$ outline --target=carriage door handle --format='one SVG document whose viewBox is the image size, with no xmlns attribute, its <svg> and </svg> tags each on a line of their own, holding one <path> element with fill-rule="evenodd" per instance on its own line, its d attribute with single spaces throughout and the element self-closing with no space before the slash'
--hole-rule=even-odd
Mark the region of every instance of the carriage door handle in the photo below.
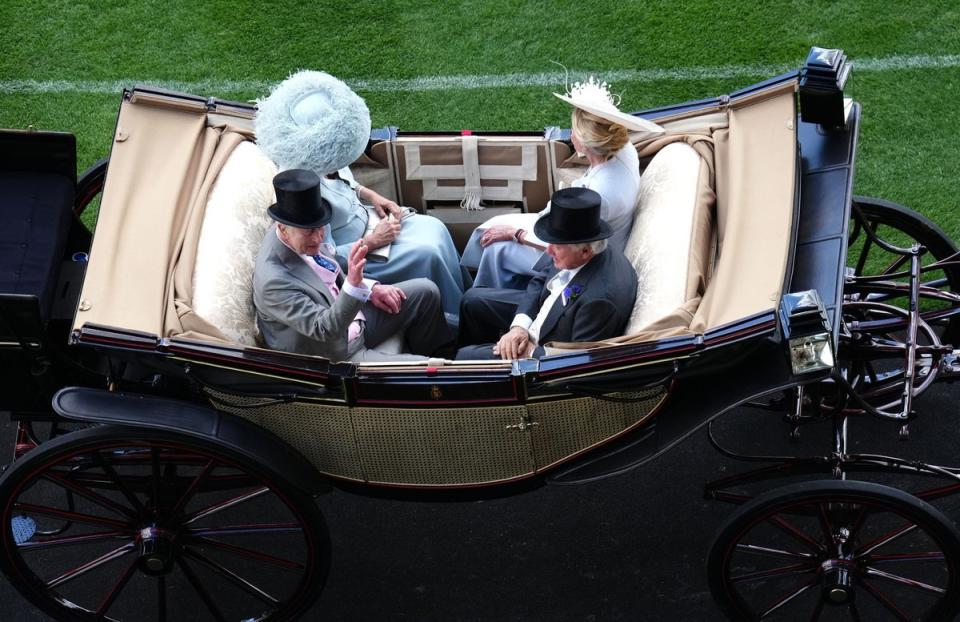
<svg viewBox="0 0 960 622">
<path fill-rule="evenodd" d="M 538 426 L 541 424 L 533 419 L 529 415 L 525 414 L 520 416 L 520 422 L 516 424 L 506 425 L 504 429 L 517 429 L 521 431 L 525 431 L 529 427 Z"/>
</svg>

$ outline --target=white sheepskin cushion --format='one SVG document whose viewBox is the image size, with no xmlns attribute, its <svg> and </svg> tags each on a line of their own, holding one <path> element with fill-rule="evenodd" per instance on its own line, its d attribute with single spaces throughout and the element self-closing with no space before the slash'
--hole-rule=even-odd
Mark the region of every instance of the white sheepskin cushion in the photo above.
<svg viewBox="0 0 960 622">
<path fill-rule="evenodd" d="M 199 315 L 215 326 L 231 340 L 244 345 L 256 345 L 257 332 L 253 302 L 253 275 L 256 256 L 270 222 L 266 208 L 276 201 L 272 180 L 278 171 L 273 162 L 252 142 L 243 142 L 230 155 L 210 192 L 199 239 L 194 275 L 193 309 Z"/>
<path fill-rule="evenodd" d="M 258 101 L 258 111 L 255 118 L 255 131 L 259 146 L 282 170 L 295 169 L 309 169 L 322 176 L 344 168 L 358 159 L 368 143 L 371 127 L 369 111 L 364 101 L 342 81 L 324 72 L 316 71 L 298 71 L 276 86 L 266 99 Z"/>
<path fill-rule="evenodd" d="M 667 145 L 655 155 L 641 177 L 637 211 L 632 231 L 624 252 L 636 270 L 638 277 L 638 296 L 627 328 L 627 334 L 637 332 L 652 322 L 670 313 L 684 303 L 690 252 L 690 243 L 697 197 L 700 157 L 691 146 L 680 142 Z"/>
</svg>

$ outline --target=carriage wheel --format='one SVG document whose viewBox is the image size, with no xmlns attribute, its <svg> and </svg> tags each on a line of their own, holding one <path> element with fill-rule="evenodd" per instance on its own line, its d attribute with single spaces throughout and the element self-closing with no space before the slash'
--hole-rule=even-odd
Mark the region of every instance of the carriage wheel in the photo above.
<svg viewBox="0 0 960 622">
<path fill-rule="evenodd" d="M 846 302 L 843 307 L 844 321 L 853 334 L 852 343 L 845 351 L 849 380 L 859 397 L 882 413 L 892 416 L 898 414 L 902 405 L 908 349 L 906 329 L 865 331 L 861 328 L 872 322 L 906 323 L 909 317 L 908 311 L 890 304 L 870 302 Z M 940 345 L 940 340 L 935 330 L 921 319 L 918 323 L 915 344 L 918 348 L 912 372 L 912 393 L 915 398 L 929 388 L 939 375 L 938 359 L 923 349 L 937 349 Z"/>
<path fill-rule="evenodd" d="M 922 265 L 926 266 L 936 261 L 948 258 L 957 253 L 957 246 L 937 225 L 922 215 L 904 206 L 880 199 L 856 196 L 854 200 L 853 219 L 851 223 L 847 263 L 855 276 L 867 276 L 902 271 L 909 268 L 909 263 L 900 266 L 896 262 L 898 257 L 869 240 L 863 228 L 870 227 L 883 240 L 902 248 L 908 248 L 917 243 L 925 247 L 928 252 L 921 257 Z M 925 273 L 920 282 L 945 291 L 960 293 L 960 265 L 951 265 Z M 930 323 L 942 331 L 941 340 L 945 343 L 960 344 L 960 317 L 955 316 L 945 320 Z M 883 302 L 907 308 L 907 297 L 885 294 L 871 294 L 859 299 Z M 958 304 L 923 297 L 921 309 L 926 316 L 935 310 L 948 309 Z M 907 284 L 907 279 L 892 279 L 900 284 Z"/>
<path fill-rule="evenodd" d="M 16 588 L 31 602 L 58 620 L 244 620 L 290 620 L 308 608 L 321 592 L 329 565 L 329 540 L 325 523 L 313 499 L 293 488 L 269 468 L 213 443 L 166 431 L 100 426 L 68 434 L 43 444 L 15 462 L 0 480 L 0 519 L 3 525 L 0 567 Z M 71 523 L 61 534 L 50 529 Z"/>
<path fill-rule="evenodd" d="M 900 490 L 868 482 L 818 481 L 786 486 L 757 498 L 740 508 L 720 529 L 712 545 L 706 566 L 713 598 L 732 620 L 859 620 L 877 622 L 884 620 L 950 620 L 960 609 L 960 531 L 934 507 Z"/>
</svg>

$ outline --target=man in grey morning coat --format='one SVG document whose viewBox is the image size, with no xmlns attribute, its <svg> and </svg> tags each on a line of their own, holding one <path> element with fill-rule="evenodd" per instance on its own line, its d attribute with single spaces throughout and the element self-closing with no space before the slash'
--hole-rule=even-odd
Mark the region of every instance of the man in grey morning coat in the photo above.
<svg viewBox="0 0 960 622">
<path fill-rule="evenodd" d="M 600 218 L 600 197 L 595 191 L 584 188 L 568 188 L 555 192 L 551 200 L 551 211 L 535 223 L 535 235 L 549 243 L 547 254 L 553 261 L 553 265 L 531 280 L 525 293 L 517 292 L 509 298 L 501 296 L 504 291 L 493 288 L 471 288 L 462 300 L 460 316 L 461 343 L 476 343 L 480 340 L 491 341 L 502 334 L 497 342 L 462 347 L 457 354 L 458 359 L 476 359 L 540 357 L 544 352 L 542 344 L 552 341 L 567 342 L 595 341 L 618 336 L 624 331 L 636 299 L 637 277 L 632 266 L 622 253 L 605 252 L 606 240 L 612 233 L 610 226 Z"/>
<path fill-rule="evenodd" d="M 346 278 L 334 257 L 322 253 L 325 227 L 332 217 L 331 205 L 321 196 L 320 178 L 311 171 L 295 169 L 280 173 L 273 179 L 278 201 L 267 210 L 277 225 L 268 229 L 257 258 L 254 276 L 254 300 L 258 324 L 268 348 L 321 356 L 333 361 L 424 360 L 452 342 L 454 337 L 445 320 L 437 287 L 426 279 L 412 279 L 391 286 L 362 279 L 367 248 L 360 240 L 350 249 Z M 404 334 L 405 354 L 394 354 L 377 351 L 377 346 L 399 331 Z"/>
</svg>

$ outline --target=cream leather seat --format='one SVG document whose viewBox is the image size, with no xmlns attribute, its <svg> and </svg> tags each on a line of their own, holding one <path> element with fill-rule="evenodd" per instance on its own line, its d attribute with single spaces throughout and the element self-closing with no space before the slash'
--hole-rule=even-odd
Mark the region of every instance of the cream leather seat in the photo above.
<svg viewBox="0 0 960 622">
<path fill-rule="evenodd" d="M 674 142 L 661 148 L 647 166 L 641 178 L 640 192 L 633 227 L 624 252 L 638 273 L 638 294 L 626 331 L 627 335 L 644 331 L 688 327 L 703 293 L 712 266 L 715 244 L 713 208 L 715 201 L 709 182 L 709 168 L 695 149 L 685 142 Z"/>
<path fill-rule="evenodd" d="M 256 257 L 263 239 L 272 221 L 267 214 L 267 207 L 276 201 L 272 181 L 277 172 L 277 166 L 252 142 L 243 142 L 233 151 L 224 165 L 209 195 L 199 239 L 193 279 L 193 310 L 201 317 L 219 330 L 228 341 L 248 346 L 260 345 L 253 299 L 253 275 Z M 402 346 L 402 335 L 397 334 L 377 348 L 385 352 L 400 353 Z"/>
</svg>

